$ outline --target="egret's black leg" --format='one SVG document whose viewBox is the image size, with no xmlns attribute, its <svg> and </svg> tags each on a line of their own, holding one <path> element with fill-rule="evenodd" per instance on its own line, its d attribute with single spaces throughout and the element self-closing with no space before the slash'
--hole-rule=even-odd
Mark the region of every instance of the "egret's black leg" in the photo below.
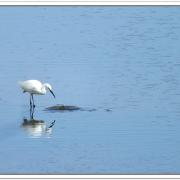
<svg viewBox="0 0 180 180">
<path fill-rule="evenodd" d="M 35 103 L 34 102 L 33 93 L 32 95 L 33 107 L 34 109 L 35 107 Z"/>
<path fill-rule="evenodd" d="M 32 95 L 30 93 L 30 117 L 32 120 L 32 104 L 31 97 Z"/>
<path fill-rule="evenodd" d="M 34 110 L 33 102 L 31 101 L 33 101 L 33 97 L 31 93 L 30 98 L 30 116 L 31 120 L 33 120 Z"/>
<path fill-rule="evenodd" d="M 31 106 L 30 111 L 30 117 L 32 121 L 33 119 L 33 108 Z"/>
<path fill-rule="evenodd" d="M 34 108 L 32 108 L 31 113 L 31 120 L 35 119 L 33 118 L 34 112 Z"/>
<path fill-rule="evenodd" d="M 32 96 L 30 93 L 30 110 L 32 107 L 31 95 Z"/>
</svg>

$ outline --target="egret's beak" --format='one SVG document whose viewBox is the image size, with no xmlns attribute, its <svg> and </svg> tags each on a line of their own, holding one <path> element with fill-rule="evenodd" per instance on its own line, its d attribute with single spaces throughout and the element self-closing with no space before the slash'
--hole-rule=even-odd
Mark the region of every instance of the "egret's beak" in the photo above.
<svg viewBox="0 0 180 180">
<path fill-rule="evenodd" d="M 53 96 L 55 99 L 55 95 L 52 90 L 49 89 L 50 92 Z"/>
</svg>

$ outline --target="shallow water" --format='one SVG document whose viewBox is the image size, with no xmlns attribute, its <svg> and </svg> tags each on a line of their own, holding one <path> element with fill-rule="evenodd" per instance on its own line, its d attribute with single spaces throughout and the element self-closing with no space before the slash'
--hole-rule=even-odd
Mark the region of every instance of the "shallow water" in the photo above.
<svg viewBox="0 0 180 180">
<path fill-rule="evenodd" d="M 99 7 L 82 6 L 78 7 L 62 7 L 0 7 L 0 78 L 1 82 L 0 91 L 1 120 L 0 127 L 1 146 L 0 151 L 0 174 L 90 174 L 180 174 L 180 168 L 180 81 L 180 32 L 180 7 L 174 7 Z M 50 93 L 45 96 L 35 97 L 36 106 L 33 119 L 42 121 L 38 124 L 27 124 L 23 126 L 24 119 L 31 120 L 29 109 L 29 97 L 21 91 L 16 82 L 27 79 L 38 79 L 44 82 L 48 82 L 52 85 L 57 98 L 53 98 Z M 96 111 L 48 112 L 43 109 L 57 104 L 73 105 L 84 108 L 96 109 Z M 47 129 L 55 119 L 55 124 L 49 131 Z"/>
</svg>

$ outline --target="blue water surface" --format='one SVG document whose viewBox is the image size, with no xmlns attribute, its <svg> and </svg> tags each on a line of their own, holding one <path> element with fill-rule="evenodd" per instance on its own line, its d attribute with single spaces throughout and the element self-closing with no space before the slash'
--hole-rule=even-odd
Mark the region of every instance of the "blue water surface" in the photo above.
<svg viewBox="0 0 180 180">
<path fill-rule="evenodd" d="M 26 6 L 4 7 L 0 6 L 0 105 L 1 109 L 0 134 L 0 174 L 180 174 L 180 50 L 180 7 L 144 6 L 45 6 Z M 35 125 L 25 123 L 24 119 L 30 120 L 29 107 L 29 94 L 23 94 L 17 83 L 18 80 L 37 79 L 51 84 L 56 95 L 56 100 L 49 93 L 45 96 L 35 96 L 36 106 L 33 119 L 43 122 Z M 57 104 L 73 105 L 85 108 L 96 109 L 96 111 L 50 112 L 44 109 Z M 55 119 L 56 121 L 53 127 L 47 132 L 47 128 Z"/>
</svg>

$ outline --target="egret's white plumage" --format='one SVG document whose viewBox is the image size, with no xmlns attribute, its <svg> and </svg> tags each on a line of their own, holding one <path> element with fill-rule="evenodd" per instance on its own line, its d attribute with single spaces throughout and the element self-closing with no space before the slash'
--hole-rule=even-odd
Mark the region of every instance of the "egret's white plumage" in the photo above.
<svg viewBox="0 0 180 180">
<path fill-rule="evenodd" d="M 31 104 L 31 97 L 34 105 L 33 95 L 35 94 L 36 95 L 42 95 L 46 94 L 47 90 L 49 90 L 52 94 L 55 97 L 54 93 L 53 93 L 51 85 L 47 83 L 44 83 L 44 84 L 37 80 L 28 80 L 20 82 L 19 82 L 21 89 L 22 87 L 23 92 L 28 92 L 30 95 L 30 106 Z"/>
</svg>

